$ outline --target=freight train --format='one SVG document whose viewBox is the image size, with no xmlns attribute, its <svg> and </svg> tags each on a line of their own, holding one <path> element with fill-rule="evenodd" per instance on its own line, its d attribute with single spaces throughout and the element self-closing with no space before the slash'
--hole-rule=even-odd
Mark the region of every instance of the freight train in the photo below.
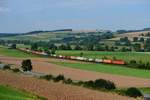
<svg viewBox="0 0 150 100">
<path fill-rule="evenodd" d="M 125 61 L 121 60 L 117 60 L 103 59 L 95 59 L 91 58 L 79 57 L 71 56 L 67 56 L 57 55 L 59 56 L 55 55 L 50 55 L 53 57 L 61 59 L 65 59 L 74 60 L 88 62 L 98 63 L 111 64 L 120 65 L 124 65 L 127 63 Z"/>
<path fill-rule="evenodd" d="M 32 50 L 19 48 L 18 50 L 29 53 L 32 53 L 38 55 L 45 56 L 49 56 L 54 58 L 63 59 L 73 60 L 80 61 L 88 62 L 99 63 L 107 64 L 122 65 L 126 65 L 126 62 L 123 60 L 118 60 L 104 59 L 96 59 L 83 57 L 69 56 L 59 55 L 53 54 L 49 55 L 46 53 L 45 52 L 33 51 Z"/>
</svg>

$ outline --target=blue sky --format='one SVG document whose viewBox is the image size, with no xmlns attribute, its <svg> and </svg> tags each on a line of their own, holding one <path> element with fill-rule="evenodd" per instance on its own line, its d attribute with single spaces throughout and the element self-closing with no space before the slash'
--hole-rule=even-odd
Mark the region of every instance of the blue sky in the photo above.
<svg viewBox="0 0 150 100">
<path fill-rule="evenodd" d="M 141 29 L 146 27 L 150 27 L 150 0 L 0 0 L 0 32 L 26 32 L 36 30 L 46 30 L 61 29 L 65 28 L 82 29 L 109 29 L 113 30 L 120 29 Z"/>
</svg>

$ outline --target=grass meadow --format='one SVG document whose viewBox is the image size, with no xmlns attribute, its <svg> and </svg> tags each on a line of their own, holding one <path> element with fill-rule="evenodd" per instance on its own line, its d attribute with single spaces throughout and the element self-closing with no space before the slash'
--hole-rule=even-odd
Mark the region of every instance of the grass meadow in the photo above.
<svg viewBox="0 0 150 100">
<path fill-rule="evenodd" d="M 99 72 L 106 73 L 119 75 L 132 76 L 146 78 L 150 78 L 150 72 L 149 70 L 145 70 L 139 69 L 128 68 L 124 66 L 118 65 L 101 64 L 91 63 L 85 63 L 77 62 L 73 63 L 69 62 L 58 62 L 58 60 L 54 61 L 49 61 L 52 63 L 53 63 L 67 67 L 75 68 L 85 70 Z M 12 57 L 25 58 L 38 57 L 40 57 L 32 54 L 28 54 L 14 49 L 9 49 L 5 47 L 0 47 L 0 55 L 2 55 Z M 93 53 L 89 51 L 85 51 L 84 54 L 85 55 L 87 55 L 89 57 L 96 57 L 94 56 L 101 57 L 99 56 L 100 54 L 102 58 L 103 55 L 113 56 L 114 53 L 110 52 L 106 53 L 108 52 L 93 52 Z M 59 51 L 59 55 L 60 54 L 64 53 L 64 55 L 71 55 L 78 56 L 80 54 L 79 51 L 72 51 L 74 52 L 68 51 Z M 134 55 L 136 59 L 140 59 L 136 56 L 138 56 L 142 55 L 143 59 L 148 58 L 149 56 L 148 54 L 143 54 L 137 53 L 136 55 L 132 54 L 130 55 Z M 124 54 L 124 59 L 128 59 L 127 58 L 131 59 L 130 57 L 126 57 L 125 54 L 121 53 L 120 52 L 120 56 L 119 53 L 115 52 L 117 57 L 123 57 Z M 145 55 L 145 57 L 143 56 Z"/>
<path fill-rule="evenodd" d="M 51 61 L 49 62 L 51 63 L 55 63 L 53 64 L 61 65 L 65 67 L 75 68 L 78 69 L 91 71 L 105 73 L 117 75 L 131 76 L 145 78 L 150 78 L 150 71 L 148 70 L 144 70 L 138 69 L 128 68 L 124 66 L 114 65 L 103 64 L 89 63 L 85 63 L 77 62 L 71 63 L 73 62 L 68 62 L 64 61 L 66 62 Z"/>
<path fill-rule="evenodd" d="M 34 57 L 39 57 L 37 55 L 29 54 L 28 54 L 24 52 L 18 51 L 20 50 L 13 49 L 9 49 L 6 47 L 4 47 L 0 46 L 0 55 L 11 57 L 25 58 Z"/>
<path fill-rule="evenodd" d="M 18 90 L 14 88 L 8 86 L 0 85 L 0 100 L 38 100 L 42 100 L 42 98 L 40 99 L 40 97 L 33 95 L 30 93 L 26 93 L 28 92 Z"/>
<path fill-rule="evenodd" d="M 101 58 L 106 57 L 110 59 L 113 59 L 115 56 L 115 58 L 124 60 L 128 62 L 128 61 L 133 60 L 139 61 L 141 60 L 143 62 L 150 62 L 150 53 L 146 52 L 109 52 L 93 51 L 81 51 L 73 50 L 75 51 L 63 50 L 59 50 L 55 52 L 57 53 L 56 54 L 66 55 L 71 56 L 80 56 L 80 53 L 83 52 L 83 56 L 85 57 L 94 58 Z"/>
</svg>

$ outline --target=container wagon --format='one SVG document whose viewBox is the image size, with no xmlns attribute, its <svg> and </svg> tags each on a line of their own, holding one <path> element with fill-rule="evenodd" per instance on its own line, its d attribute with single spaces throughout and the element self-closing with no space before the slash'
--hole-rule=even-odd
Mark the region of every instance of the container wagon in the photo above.
<svg viewBox="0 0 150 100">
<path fill-rule="evenodd" d="M 125 61 L 121 60 L 114 60 L 113 59 L 112 64 L 121 65 L 125 65 Z"/>
<path fill-rule="evenodd" d="M 108 64 L 112 64 L 112 60 L 108 60 L 104 59 L 103 62 L 103 63 Z"/>
<path fill-rule="evenodd" d="M 71 56 L 70 59 L 72 60 L 76 60 L 76 57 L 75 56 Z"/>
<path fill-rule="evenodd" d="M 90 62 L 94 62 L 94 59 L 90 58 L 87 60 Z"/>
<path fill-rule="evenodd" d="M 95 59 L 95 62 L 98 63 L 102 63 L 104 61 L 101 59 Z"/>
</svg>

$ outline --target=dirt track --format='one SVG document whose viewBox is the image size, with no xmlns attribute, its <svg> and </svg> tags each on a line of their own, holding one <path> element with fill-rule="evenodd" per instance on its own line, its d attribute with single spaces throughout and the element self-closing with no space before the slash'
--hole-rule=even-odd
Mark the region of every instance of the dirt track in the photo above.
<svg viewBox="0 0 150 100">
<path fill-rule="evenodd" d="M 48 82 L 48 81 L 38 79 L 30 77 L 31 76 L 20 75 L 12 73 L 13 72 L 0 71 L 0 84 L 5 84 L 15 87 L 19 89 L 23 89 L 27 91 L 29 91 L 35 94 L 48 98 L 48 100 L 135 100 L 132 98 L 126 97 L 118 95 L 114 93 L 108 93 L 102 92 L 91 90 L 85 88 L 79 87 L 68 85 L 63 84 L 59 83 Z"/>
<path fill-rule="evenodd" d="M 135 77 L 123 76 L 107 74 L 95 72 L 81 70 L 77 69 L 69 68 L 53 64 L 49 63 L 46 62 L 50 60 L 55 60 L 53 59 L 49 59 L 45 58 L 47 59 L 41 58 L 34 58 L 33 60 L 32 58 L 33 67 L 34 71 L 39 72 L 50 74 L 56 75 L 60 74 L 64 74 L 66 76 L 64 77 L 72 78 L 74 80 L 93 80 L 101 78 L 113 81 L 118 87 L 150 87 L 150 79 L 137 78 Z M 16 64 L 14 65 L 20 66 L 22 59 L 15 58 L 9 57 L 0 56 L 0 61 L 11 64 Z"/>
</svg>

